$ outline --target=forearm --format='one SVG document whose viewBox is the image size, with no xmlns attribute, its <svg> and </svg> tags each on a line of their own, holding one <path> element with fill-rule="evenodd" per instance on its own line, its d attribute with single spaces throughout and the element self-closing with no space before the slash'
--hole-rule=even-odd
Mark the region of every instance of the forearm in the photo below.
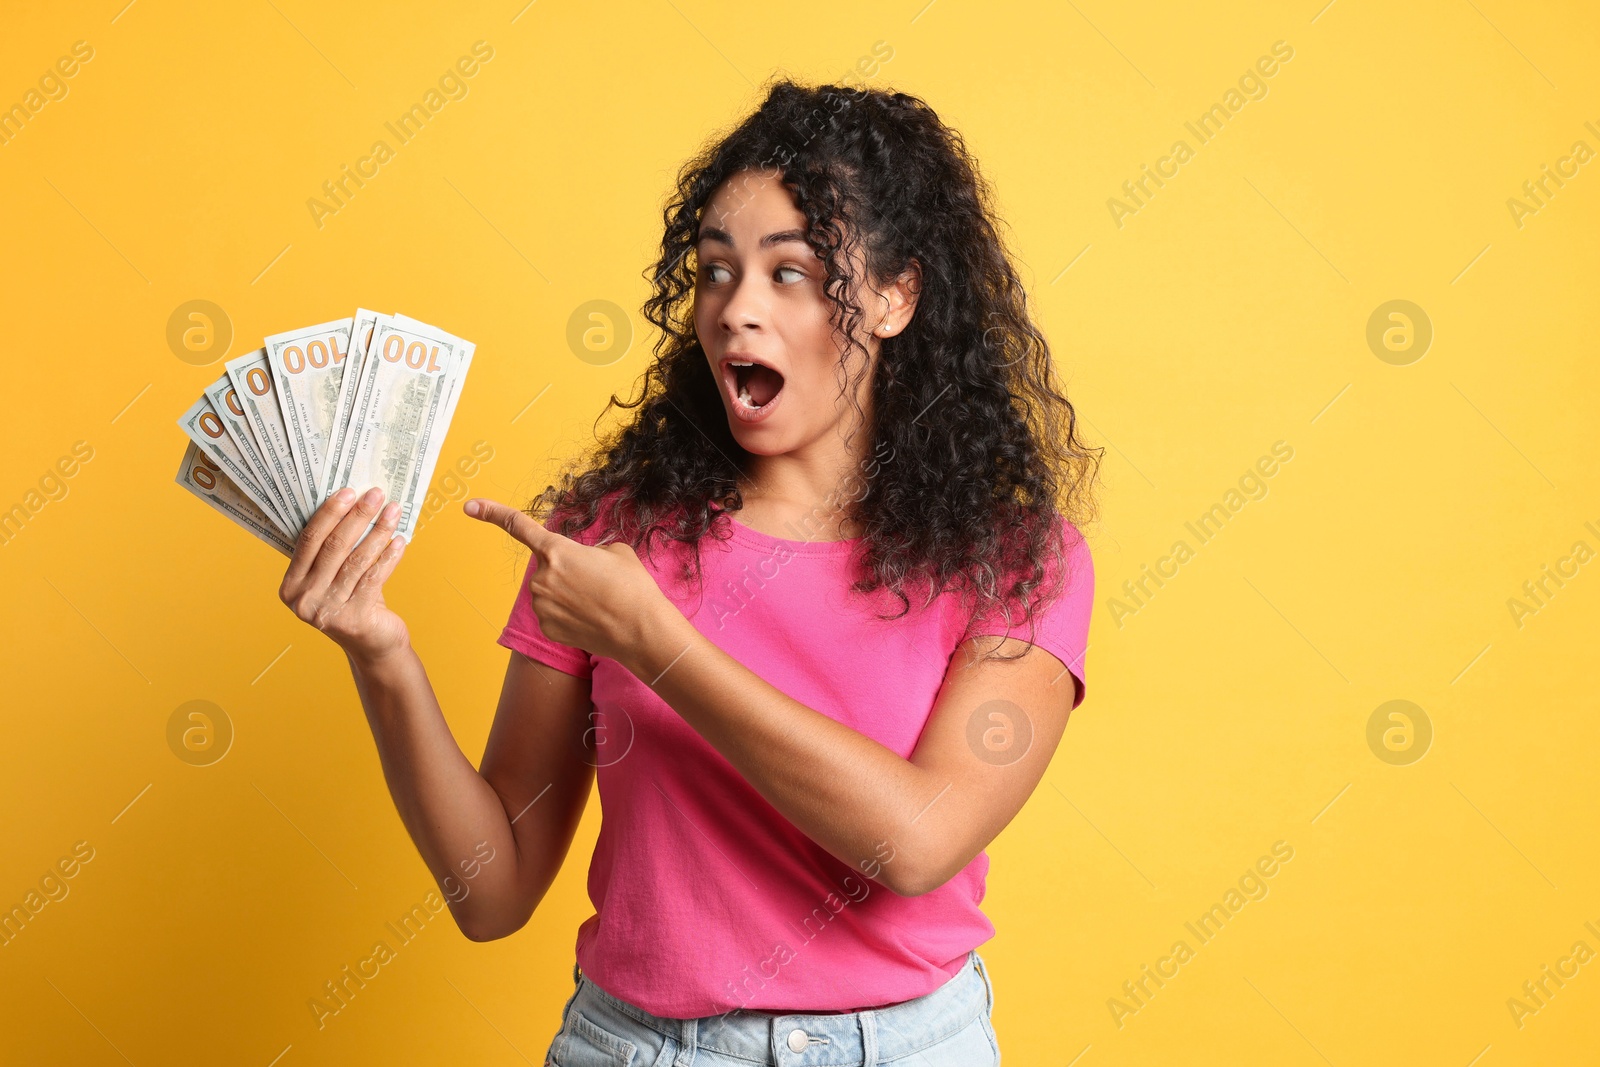
<svg viewBox="0 0 1600 1067">
<path fill-rule="evenodd" d="M 450 731 L 420 659 L 409 645 L 377 665 L 347 657 L 374 738 L 385 779 L 401 818 L 464 934 L 478 940 L 495 937 L 520 921 L 517 870 L 519 859 L 510 819 L 498 794 L 466 757 Z"/>
<path fill-rule="evenodd" d="M 928 871 L 939 870 L 937 819 L 924 816 L 948 785 L 874 740 L 780 692 L 715 645 L 669 604 L 632 645 L 623 665 L 648 685 L 732 764 L 737 771 L 788 820 L 837 859 L 899 891 L 922 883 Z"/>
</svg>

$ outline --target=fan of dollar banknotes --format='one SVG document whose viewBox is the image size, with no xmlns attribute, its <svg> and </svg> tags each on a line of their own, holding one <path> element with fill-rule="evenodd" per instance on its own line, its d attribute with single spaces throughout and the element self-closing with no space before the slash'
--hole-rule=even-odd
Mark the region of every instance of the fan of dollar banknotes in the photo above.
<svg viewBox="0 0 1600 1067">
<path fill-rule="evenodd" d="M 265 347 L 224 363 L 225 371 L 178 421 L 190 441 L 175 481 L 287 556 L 302 528 L 324 499 L 346 486 L 362 493 L 374 486 L 402 506 L 396 534 L 410 541 L 476 346 L 419 320 L 358 309 L 356 316 L 265 337 Z"/>
</svg>

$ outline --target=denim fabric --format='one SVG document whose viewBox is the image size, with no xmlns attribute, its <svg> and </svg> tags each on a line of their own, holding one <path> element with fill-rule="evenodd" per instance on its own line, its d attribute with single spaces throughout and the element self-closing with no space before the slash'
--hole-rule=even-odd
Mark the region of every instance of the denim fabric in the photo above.
<svg viewBox="0 0 1600 1067">
<path fill-rule="evenodd" d="M 1001 1063 L 992 1021 L 993 989 L 980 955 L 973 949 L 962 969 L 942 986 L 924 996 L 884 1008 L 837 1014 L 778 1014 L 746 1010 L 695 1019 L 674 1019 L 655 1016 L 604 991 L 574 965 L 575 988 L 564 1009 L 562 1026 L 546 1052 L 545 1067 L 884 1067 L 984 1067 Z"/>
</svg>

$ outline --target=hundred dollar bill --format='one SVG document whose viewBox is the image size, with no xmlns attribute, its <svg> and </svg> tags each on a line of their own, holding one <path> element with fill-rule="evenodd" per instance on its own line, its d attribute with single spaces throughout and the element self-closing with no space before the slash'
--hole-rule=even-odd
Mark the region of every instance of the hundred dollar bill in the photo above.
<svg viewBox="0 0 1600 1067">
<path fill-rule="evenodd" d="M 467 376 L 466 365 L 461 371 L 461 377 L 455 382 L 448 401 L 445 406 L 445 428 L 450 427 L 450 423 L 456 416 L 456 402 L 461 399 L 461 387 Z M 433 333 L 444 333 L 435 326 L 431 326 L 421 320 L 397 312 L 389 318 L 403 325 L 418 326 Z M 434 466 L 439 461 L 436 453 L 427 466 L 427 474 L 422 481 L 424 492 L 434 476 Z M 467 348 L 467 366 L 472 362 L 472 354 L 476 346 L 469 341 L 462 341 L 458 338 L 454 338 Z M 437 441 L 442 446 L 446 439 L 441 434 Z"/>
<path fill-rule="evenodd" d="M 177 422 L 184 432 L 213 462 L 217 464 L 249 499 L 287 536 L 294 537 L 295 533 L 277 513 L 270 496 L 256 478 L 238 445 L 229 434 L 223 421 L 204 394 Z M 224 375 L 219 383 L 232 387 Z"/>
<path fill-rule="evenodd" d="M 258 349 L 225 363 L 224 367 L 257 441 L 271 477 L 288 503 L 296 530 L 303 527 L 312 512 L 307 495 L 298 473 L 265 350 Z"/>
<path fill-rule="evenodd" d="M 238 396 L 231 379 L 225 374 L 205 389 L 205 397 L 221 420 L 230 438 L 244 457 L 257 485 L 263 487 L 272 506 L 271 510 L 295 535 L 305 523 L 291 505 L 291 498 L 287 497 L 273 478 L 266 459 L 250 425 L 243 405 Z"/>
<path fill-rule="evenodd" d="M 353 319 L 346 318 L 265 337 L 265 349 L 303 496 L 312 512 L 321 501 L 321 473 L 324 467 L 329 435 L 334 422 L 341 383 L 346 367 Z"/>
<path fill-rule="evenodd" d="M 222 469 L 201 451 L 200 446 L 191 440 L 188 445 L 175 481 L 239 525 L 287 556 L 293 555 L 293 542 L 282 533 L 262 510 L 241 491 L 239 486 L 226 476 Z"/>
<path fill-rule="evenodd" d="M 384 316 L 380 313 L 358 308 L 351 337 L 349 354 L 344 363 L 330 436 L 323 466 L 318 473 L 318 505 L 338 487 L 331 484 L 344 449 L 361 370 L 375 323 Z"/>
<path fill-rule="evenodd" d="M 466 354 L 467 363 L 470 364 L 475 346 L 470 343 L 445 333 L 428 324 L 400 313 L 396 313 L 390 318 L 397 323 L 419 327 L 424 330 L 450 337 L 469 349 Z M 456 404 L 459 399 L 461 382 L 458 381 L 450 397 L 444 416 L 444 423 L 447 428 L 452 421 Z M 463 370 L 462 379 L 464 380 L 465 370 Z"/>
<path fill-rule="evenodd" d="M 395 534 L 409 541 L 414 533 L 426 492 L 475 349 L 472 343 L 414 320 L 398 321 L 391 317 L 378 319 L 362 367 L 345 448 L 331 482 L 331 491 L 347 486 L 362 492 L 375 485 L 383 489 L 386 501 L 399 501 L 402 510 Z"/>
</svg>

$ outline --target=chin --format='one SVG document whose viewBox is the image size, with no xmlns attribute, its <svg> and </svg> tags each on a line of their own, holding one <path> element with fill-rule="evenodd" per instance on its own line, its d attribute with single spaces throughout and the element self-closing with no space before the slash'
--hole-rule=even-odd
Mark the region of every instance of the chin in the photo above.
<svg viewBox="0 0 1600 1067">
<path fill-rule="evenodd" d="M 752 426 L 741 421 L 730 414 L 728 418 L 730 431 L 736 441 L 745 451 L 753 454 L 769 456 L 778 455 L 788 452 L 790 448 L 780 442 L 781 435 L 775 426 L 765 423 Z"/>
</svg>

